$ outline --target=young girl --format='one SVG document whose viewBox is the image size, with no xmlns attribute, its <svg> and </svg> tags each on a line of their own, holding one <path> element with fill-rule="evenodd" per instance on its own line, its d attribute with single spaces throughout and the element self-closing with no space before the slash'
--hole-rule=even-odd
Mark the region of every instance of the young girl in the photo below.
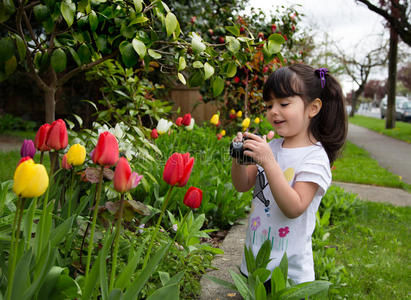
<svg viewBox="0 0 411 300">
<path fill-rule="evenodd" d="M 289 268 L 288 276 L 297 283 L 315 280 L 311 238 L 316 222 L 315 215 L 321 200 L 331 182 L 330 166 L 335 160 L 345 140 L 347 131 L 347 119 L 342 90 L 336 79 L 323 68 L 315 70 L 311 67 L 303 64 L 297 64 L 289 67 L 280 68 L 270 75 L 264 86 L 263 95 L 266 106 L 266 118 L 281 138 L 275 139 L 268 143 L 265 136 L 261 137 L 245 131 L 244 136 L 250 138 L 243 142 L 244 154 L 253 158 L 258 165 L 240 165 L 233 158 L 232 169 L 232 180 L 236 189 L 242 193 L 254 187 L 252 206 L 246 234 L 246 246 L 256 255 L 264 241 L 268 239 L 271 243 L 271 261 L 267 267 L 271 270 L 278 266 L 284 253 L 287 253 Z M 241 272 L 248 276 L 246 264 L 243 257 Z M 234 141 L 241 141 L 243 135 L 239 132 Z"/>
</svg>

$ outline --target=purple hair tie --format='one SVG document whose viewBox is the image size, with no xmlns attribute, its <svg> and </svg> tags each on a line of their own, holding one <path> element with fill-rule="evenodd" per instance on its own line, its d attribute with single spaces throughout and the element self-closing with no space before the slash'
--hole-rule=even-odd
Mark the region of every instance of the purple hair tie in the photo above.
<svg viewBox="0 0 411 300">
<path fill-rule="evenodd" d="M 325 77 L 326 73 L 327 75 L 328 69 L 326 68 L 318 68 L 320 69 L 316 69 L 315 72 L 320 78 L 321 83 L 321 87 L 324 88 L 326 80 Z"/>
</svg>

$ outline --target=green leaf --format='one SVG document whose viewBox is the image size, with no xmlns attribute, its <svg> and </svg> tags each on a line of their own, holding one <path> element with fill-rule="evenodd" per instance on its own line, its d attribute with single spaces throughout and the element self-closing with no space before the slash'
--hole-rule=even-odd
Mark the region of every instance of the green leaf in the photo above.
<svg viewBox="0 0 411 300">
<path fill-rule="evenodd" d="M 212 85 L 213 95 L 215 97 L 221 94 L 224 89 L 224 80 L 220 76 L 216 76 L 213 81 Z"/>
<path fill-rule="evenodd" d="M 108 299 L 111 300 L 121 300 L 122 295 L 122 291 L 119 289 L 112 289 L 110 293 Z"/>
<path fill-rule="evenodd" d="M 90 28 L 93 32 L 96 31 L 96 30 L 98 26 L 98 18 L 96 12 L 93 10 L 92 10 L 88 17 L 89 23 L 90 24 Z"/>
<path fill-rule="evenodd" d="M 55 247 L 59 245 L 61 242 L 68 234 L 72 227 L 73 221 L 75 217 L 76 216 L 72 216 L 64 221 L 64 222 L 57 227 L 51 232 L 51 236 L 50 241 L 51 247 Z"/>
<path fill-rule="evenodd" d="M 51 56 L 51 65 L 55 71 L 56 72 L 58 73 L 63 71 L 64 70 L 65 70 L 67 62 L 67 58 L 65 52 L 61 48 L 57 48 L 59 49 L 54 50 Z"/>
<path fill-rule="evenodd" d="M 192 87 L 200 86 L 204 83 L 204 79 L 203 72 L 198 70 L 193 72 L 192 72 L 190 77 L 189 80 L 189 86 Z"/>
<path fill-rule="evenodd" d="M 145 268 L 140 274 L 137 279 L 133 282 L 121 300 L 132 300 L 137 299 L 139 293 L 151 275 L 155 270 L 161 260 L 168 250 L 171 244 L 167 244 L 157 251 L 154 256 L 150 258 L 149 262 Z"/>
<path fill-rule="evenodd" d="M 199 36 L 195 33 L 192 34 L 192 39 L 191 46 L 193 50 L 196 54 L 203 52 L 206 48 L 206 46 L 202 41 L 201 37 Z"/>
<path fill-rule="evenodd" d="M 202 62 L 198 61 L 194 61 L 193 66 L 195 68 L 203 68 L 204 66 Z"/>
<path fill-rule="evenodd" d="M 30 266 L 33 256 L 31 250 L 25 252 L 18 262 L 15 271 L 14 276 L 14 280 L 12 288 L 12 295 L 11 299 L 23 299 L 24 292 L 29 288 L 30 284 Z M 13 253 L 16 255 L 18 253 Z"/>
<path fill-rule="evenodd" d="M 231 282 L 227 281 L 224 280 L 216 277 L 205 274 L 204 276 L 210 280 L 229 289 L 234 290 L 234 291 L 237 290 L 236 286 Z"/>
<path fill-rule="evenodd" d="M 48 299 L 52 300 L 69 299 L 75 299 L 80 297 L 81 295 L 81 290 L 78 284 L 74 279 L 69 276 L 65 274 L 61 274 L 58 278 L 53 291 L 50 298 L 37 298 L 40 299 Z"/>
<path fill-rule="evenodd" d="M 37 4 L 39 5 L 34 6 L 33 11 L 35 18 L 38 22 L 41 22 L 45 20 L 49 17 L 50 13 L 48 8 L 47 6 L 42 4 Z"/>
<path fill-rule="evenodd" d="M 260 268 L 256 270 L 251 274 L 256 278 L 258 277 L 261 282 L 265 282 L 269 277 L 271 275 L 271 271 L 267 269 L 263 268 Z"/>
<path fill-rule="evenodd" d="M 256 269 L 256 263 L 255 258 L 252 251 L 251 247 L 249 248 L 248 249 L 245 245 L 244 247 L 244 254 L 246 262 L 248 272 L 251 273 L 253 273 Z"/>
<path fill-rule="evenodd" d="M 269 40 L 267 44 L 267 48 L 269 53 L 272 55 L 277 53 L 280 52 L 281 48 L 281 44 L 275 42 L 271 40 Z"/>
<path fill-rule="evenodd" d="M 72 3 L 71 0 L 66 0 L 61 3 L 60 10 L 65 20 L 69 27 L 73 24 L 75 11 L 76 11 L 76 7 L 75 3 Z"/>
<path fill-rule="evenodd" d="M 160 279 L 160 280 L 163 286 L 165 286 L 170 279 L 170 277 L 169 273 L 160 271 L 158 272 Z"/>
<path fill-rule="evenodd" d="M 69 47 L 68 49 L 74 60 L 79 67 L 82 63 L 81 62 L 81 60 L 79 56 L 73 48 Z"/>
<path fill-rule="evenodd" d="M 237 71 L 237 65 L 233 62 L 229 62 L 227 66 L 226 74 L 227 78 L 231 78 L 235 76 Z"/>
<path fill-rule="evenodd" d="M 127 283 L 129 283 L 130 279 L 130 274 L 134 273 L 140 259 L 141 255 L 142 252 L 145 246 L 143 242 L 134 254 L 132 258 L 128 262 L 126 266 L 125 266 L 120 274 L 117 278 L 115 283 L 115 287 L 118 288 L 122 289 L 126 287 Z"/>
<path fill-rule="evenodd" d="M 292 286 L 281 291 L 279 294 L 280 299 L 288 300 L 295 299 L 300 299 L 312 296 L 320 293 L 324 293 L 328 290 L 331 283 L 327 281 L 323 281 L 317 280 L 318 281 L 307 282 Z"/>
<path fill-rule="evenodd" d="M 178 75 L 178 78 L 183 85 L 186 85 L 186 80 L 183 74 L 179 72 L 178 71 L 177 77 Z"/>
<path fill-rule="evenodd" d="M 168 12 L 165 19 L 166 30 L 167 32 L 167 36 L 169 36 L 176 30 L 178 21 L 177 20 L 176 16 L 171 12 Z"/>
<path fill-rule="evenodd" d="M 106 266 L 106 262 L 108 255 L 108 253 L 113 241 L 115 233 L 110 234 L 110 233 L 111 232 L 107 231 L 103 244 L 104 245 L 100 252 L 99 260 L 96 262 L 100 265 L 99 268 L 99 275 L 100 283 L 101 295 L 103 300 L 108 300 L 108 280 Z"/>
<path fill-rule="evenodd" d="M 283 274 L 285 282 L 286 280 L 287 282 L 288 274 L 288 260 L 286 252 L 285 251 L 281 261 L 279 265 L 279 267 Z"/>
<path fill-rule="evenodd" d="M 91 53 L 87 45 L 86 44 L 82 44 L 78 49 L 78 51 L 77 52 L 82 64 L 86 64 L 90 62 L 91 62 Z"/>
<path fill-rule="evenodd" d="M 174 284 L 172 285 L 168 285 L 156 290 L 153 294 L 148 297 L 147 300 L 165 300 L 163 299 L 172 300 L 178 300 L 179 298 L 179 286 L 178 284 Z"/>
<path fill-rule="evenodd" d="M 228 50 L 234 53 L 238 52 L 240 50 L 241 46 L 240 42 L 234 37 L 230 36 L 226 36 L 227 45 L 226 46 Z"/>
<path fill-rule="evenodd" d="M 238 274 L 231 270 L 229 270 L 230 273 L 236 287 L 238 291 L 243 297 L 244 299 L 248 299 L 249 298 L 251 293 L 248 287 L 245 279 L 244 276 Z"/>
<path fill-rule="evenodd" d="M 204 65 L 205 76 L 204 77 L 205 80 L 209 79 L 214 73 L 214 69 L 207 61 Z"/>
<path fill-rule="evenodd" d="M 150 56 L 155 59 L 159 59 L 163 56 L 161 54 L 154 50 L 150 49 L 148 49 L 148 52 L 149 56 Z"/>
<path fill-rule="evenodd" d="M 11 38 L 7 37 L 5 38 L 0 39 L 0 63 L 5 62 L 11 58 L 14 55 L 15 47 L 14 43 Z"/>
<path fill-rule="evenodd" d="M 227 30 L 235 36 L 239 36 L 240 34 L 240 29 L 236 26 L 225 26 L 226 31 Z"/>
<path fill-rule="evenodd" d="M 184 70 L 186 67 L 186 62 L 184 57 L 180 56 L 179 58 L 179 62 L 178 71 Z"/>
<path fill-rule="evenodd" d="M 132 45 L 134 49 L 140 57 L 140 58 L 144 58 L 144 57 L 146 54 L 146 48 L 145 44 L 141 41 L 137 39 L 134 38 L 132 41 Z"/>
<path fill-rule="evenodd" d="M 263 244 L 259 250 L 256 257 L 256 268 L 266 268 L 267 265 L 270 260 L 271 247 L 271 243 L 270 240 L 267 239 Z"/>
<path fill-rule="evenodd" d="M 150 19 L 144 16 L 140 16 L 135 18 L 130 22 L 129 26 L 131 26 L 137 24 L 143 23 L 149 21 Z"/>
<path fill-rule="evenodd" d="M 17 60 L 15 56 L 12 56 L 10 59 L 5 62 L 5 67 L 4 67 L 6 75 L 8 75 L 13 74 L 17 67 Z"/>
<path fill-rule="evenodd" d="M 273 289 L 276 293 L 284 289 L 286 285 L 286 280 L 285 282 L 283 274 L 278 266 L 273 270 L 271 278 L 271 286 L 275 288 Z"/>
<path fill-rule="evenodd" d="M 255 299 L 258 300 L 266 300 L 267 298 L 267 293 L 264 284 L 261 282 L 256 286 L 255 291 Z"/>
<path fill-rule="evenodd" d="M 127 41 L 123 41 L 119 46 L 121 55 L 122 56 L 122 60 L 124 63 L 126 67 L 131 67 L 135 65 L 138 61 L 139 58 L 136 53 L 132 44 Z"/>
<path fill-rule="evenodd" d="M 65 269 L 57 266 L 53 266 L 49 271 L 45 277 L 44 282 L 40 290 L 38 295 L 40 300 L 41 299 L 48 299 L 51 295 L 51 294 L 59 276 L 63 271 Z"/>
<path fill-rule="evenodd" d="M 281 34 L 275 33 L 273 34 L 271 34 L 268 38 L 269 41 L 273 41 L 274 43 L 281 44 L 285 43 L 285 39 L 284 38 Z"/>
<path fill-rule="evenodd" d="M 136 13 L 140 13 L 141 12 L 143 8 L 142 4 L 142 0 L 133 0 L 134 5 Z"/>
</svg>

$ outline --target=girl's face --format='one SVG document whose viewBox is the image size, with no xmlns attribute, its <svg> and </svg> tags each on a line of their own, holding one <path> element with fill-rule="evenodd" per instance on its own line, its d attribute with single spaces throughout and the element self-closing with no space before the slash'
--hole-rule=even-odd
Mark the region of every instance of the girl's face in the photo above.
<svg viewBox="0 0 411 300">
<path fill-rule="evenodd" d="M 273 98 L 265 103 L 266 105 L 266 115 L 267 119 L 274 128 L 277 134 L 278 134 L 284 138 L 284 146 L 289 147 L 300 147 L 310 145 L 314 141 L 308 133 L 308 129 L 312 113 L 311 103 L 305 107 L 303 99 L 299 96 L 290 96 L 292 97 L 280 98 Z"/>
</svg>

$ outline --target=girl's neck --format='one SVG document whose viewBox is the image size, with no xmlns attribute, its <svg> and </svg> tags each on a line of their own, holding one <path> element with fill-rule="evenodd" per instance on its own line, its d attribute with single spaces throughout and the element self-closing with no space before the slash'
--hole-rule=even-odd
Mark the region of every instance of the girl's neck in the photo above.
<svg viewBox="0 0 411 300">
<path fill-rule="evenodd" d="M 284 137 L 284 139 L 282 145 L 283 148 L 296 148 L 305 147 L 313 145 L 317 143 L 317 141 L 311 133 L 308 134 L 303 136 L 288 137 Z"/>
</svg>

